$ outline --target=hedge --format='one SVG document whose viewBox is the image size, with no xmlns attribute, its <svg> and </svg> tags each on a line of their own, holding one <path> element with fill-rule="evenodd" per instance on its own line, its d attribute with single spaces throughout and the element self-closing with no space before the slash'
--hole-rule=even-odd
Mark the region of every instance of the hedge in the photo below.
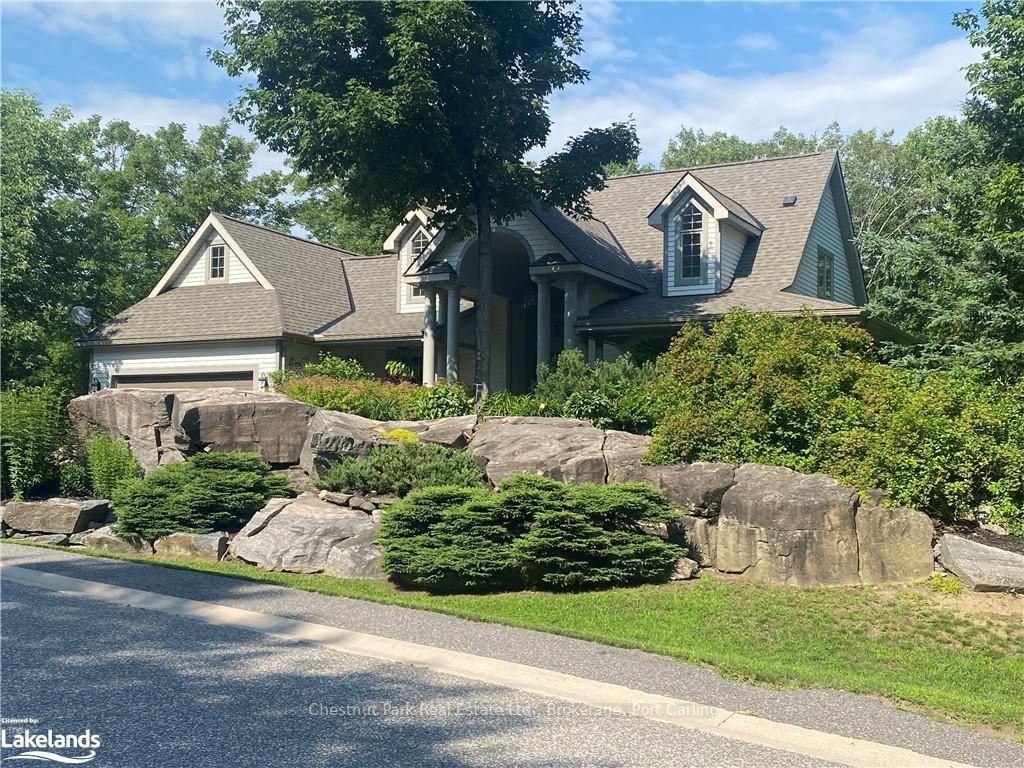
<svg viewBox="0 0 1024 768">
<path fill-rule="evenodd" d="M 483 485 L 484 474 L 467 453 L 436 444 L 415 442 L 403 436 L 397 445 L 376 445 L 365 459 L 344 458 L 328 466 L 317 486 L 328 490 L 367 493 L 379 493 L 403 496 L 415 489 L 431 486 L 445 485 L 464 486 Z"/>
</svg>

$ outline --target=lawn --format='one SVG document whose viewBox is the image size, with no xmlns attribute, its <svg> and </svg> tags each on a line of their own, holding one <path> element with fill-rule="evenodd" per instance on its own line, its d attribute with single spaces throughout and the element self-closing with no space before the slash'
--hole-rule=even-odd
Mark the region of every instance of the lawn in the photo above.
<svg viewBox="0 0 1024 768">
<path fill-rule="evenodd" d="M 1024 738 L 1024 614 L 955 611 L 957 599 L 934 594 L 921 587 L 797 589 L 763 587 L 714 576 L 695 581 L 597 592 L 557 594 L 526 592 L 479 595 L 438 596 L 397 589 L 386 583 L 268 572 L 237 562 L 208 563 L 118 556 L 127 560 L 218 574 L 322 593 L 436 611 L 465 618 L 545 631 L 656 653 L 712 667 L 725 676 L 786 687 L 824 687 L 882 696 L 961 724 L 987 727 L 1012 738 Z M 85 554 L 110 556 L 96 551 L 75 550 Z"/>
</svg>

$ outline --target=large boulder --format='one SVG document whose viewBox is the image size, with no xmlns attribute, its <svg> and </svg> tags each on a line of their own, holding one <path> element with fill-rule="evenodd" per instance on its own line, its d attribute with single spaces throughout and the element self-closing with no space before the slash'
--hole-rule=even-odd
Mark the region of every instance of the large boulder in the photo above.
<svg viewBox="0 0 1024 768">
<path fill-rule="evenodd" d="M 355 415 L 332 411 L 319 411 L 311 419 L 299 460 L 299 466 L 313 478 L 318 478 L 330 463 L 344 457 L 365 457 L 371 449 L 377 437 L 381 422 Z"/>
<path fill-rule="evenodd" d="M 934 532 L 933 523 L 927 515 L 914 509 L 873 506 L 861 506 L 856 513 L 856 527 L 858 543 L 860 575 L 862 583 L 908 582 L 928 577 L 934 570 L 932 543 Z"/>
<path fill-rule="evenodd" d="M 607 472 L 603 450 L 605 434 L 588 423 L 571 419 L 535 417 L 485 417 L 481 421 L 467 449 L 492 483 L 497 484 L 509 476 L 520 473 L 537 474 L 568 482 L 605 483 Z"/>
<path fill-rule="evenodd" d="M 652 476 L 661 468 L 645 466 L 643 461 L 649 451 L 651 437 L 614 430 L 606 430 L 603 448 L 608 482 L 613 483 L 634 481 L 651 482 Z"/>
<path fill-rule="evenodd" d="M 858 542 L 855 521 L 857 505 L 856 489 L 840 486 L 836 480 L 822 475 L 803 475 L 784 468 L 747 464 L 736 468 L 734 485 L 724 494 L 717 528 L 716 565 L 720 571 L 740 574 L 757 581 L 798 586 L 821 586 L 859 583 Z"/>
<path fill-rule="evenodd" d="M 304 445 L 308 425 L 317 408 L 274 393 L 255 393 L 223 388 L 202 390 L 184 390 L 177 392 L 179 420 L 181 428 L 194 450 L 205 450 L 218 452 L 249 451 L 258 453 L 270 464 L 297 464 Z"/>
<path fill-rule="evenodd" d="M 455 449 L 464 449 L 472 438 L 477 426 L 478 417 L 474 414 L 464 416 L 444 418 L 419 422 L 424 428 L 418 432 L 418 439 L 423 442 L 437 443 Z"/>
<path fill-rule="evenodd" d="M 681 518 L 679 523 L 682 530 L 682 536 L 689 550 L 690 557 L 705 567 L 714 567 L 716 563 L 717 549 L 717 527 L 714 521 L 703 517 L 686 515 Z"/>
<path fill-rule="evenodd" d="M 144 471 L 148 472 L 158 466 L 181 461 L 190 450 L 189 441 L 180 428 L 177 396 L 172 392 L 136 389 L 107 389 L 73 399 L 68 406 L 69 417 L 79 434 L 84 435 L 96 430 L 127 440 L 134 456 Z"/>
<path fill-rule="evenodd" d="M 223 558 L 227 550 L 228 538 L 226 533 L 216 532 L 201 534 L 182 532 L 178 532 L 157 539 L 153 544 L 154 551 L 159 556 L 180 559 L 203 560 L 216 562 Z"/>
<path fill-rule="evenodd" d="M 374 525 L 337 544 L 328 554 L 324 570 L 325 574 L 341 578 L 362 579 L 385 579 L 388 575 L 380 568 L 381 550 L 376 541 L 377 527 Z"/>
<path fill-rule="evenodd" d="M 232 556 L 256 565 L 265 570 L 301 573 L 316 573 L 324 570 L 329 553 L 339 543 L 373 527 L 371 516 L 359 510 L 339 506 L 310 495 L 305 494 L 295 499 L 271 499 L 232 540 L 228 550 Z"/>
<path fill-rule="evenodd" d="M 81 537 L 81 544 L 85 547 L 114 553 L 129 554 L 152 554 L 153 550 L 149 542 L 136 535 L 119 535 L 115 533 L 112 527 L 108 525 L 91 531 Z"/>
<path fill-rule="evenodd" d="M 110 511 L 109 503 L 106 499 L 94 500 L 81 500 L 58 497 L 43 501 L 11 501 L 3 509 L 2 518 L 5 524 L 15 531 L 51 534 L 72 534 L 88 529 L 89 523 L 105 521 Z"/>
<path fill-rule="evenodd" d="M 650 468 L 651 482 L 662 489 L 671 503 L 685 510 L 688 514 L 713 518 L 718 515 L 724 495 L 734 484 L 736 467 L 732 464 L 701 462 L 690 464 L 680 464 Z"/>
<path fill-rule="evenodd" d="M 953 573 L 975 591 L 1003 591 L 1024 592 L 1024 555 L 972 541 L 952 534 L 945 534 L 940 538 L 937 549 L 939 563 L 947 570 Z"/>
</svg>

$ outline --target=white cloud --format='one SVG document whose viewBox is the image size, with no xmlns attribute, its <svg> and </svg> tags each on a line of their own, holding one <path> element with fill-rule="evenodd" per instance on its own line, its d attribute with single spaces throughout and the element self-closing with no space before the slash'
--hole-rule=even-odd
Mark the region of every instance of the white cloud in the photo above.
<svg viewBox="0 0 1024 768">
<path fill-rule="evenodd" d="M 777 50 L 779 46 L 778 41 L 772 35 L 765 33 L 746 33 L 739 36 L 735 41 L 735 45 L 742 49 L 752 51 L 768 51 Z"/>
<path fill-rule="evenodd" d="M 587 85 L 556 94 L 551 100 L 552 132 L 548 148 L 561 147 L 567 138 L 591 127 L 604 126 L 633 114 L 636 119 L 645 161 L 657 162 L 668 141 L 682 125 L 734 133 L 748 139 L 764 138 L 781 125 L 799 132 L 819 132 L 835 119 L 845 131 L 865 128 L 894 129 L 899 136 L 933 115 L 957 113 L 967 89 L 961 69 L 977 56 L 964 40 L 958 38 L 925 47 L 917 46 L 911 20 L 890 16 L 883 19 L 870 19 L 846 36 L 830 33 L 825 39 L 826 49 L 814 59 L 801 58 L 785 71 L 716 74 L 699 67 L 660 67 L 657 76 L 648 71 L 602 77 L 598 72 Z"/>
<path fill-rule="evenodd" d="M 615 34 L 616 28 L 622 21 L 621 7 L 612 0 L 588 0 L 581 4 L 582 24 L 582 33 L 584 44 L 584 63 L 600 60 L 626 60 L 635 58 L 635 52 L 620 46 Z"/>
<path fill-rule="evenodd" d="M 143 0 L 132 2 L 96 2 L 92 0 L 78 0 L 73 2 L 52 2 L 12 3 L 5 5 L 4 12 L 23 16 L 44 31 L 89 38 L 98 43 L 110 47 L 124 48 L 154 39 L 164 42 L 179 42 L 200 40 L 212 43 L 219 41 L 223 30 L 223 11 L 211 0 L 200 0 L 172 2 L 150 2 Z"/>
</svg>

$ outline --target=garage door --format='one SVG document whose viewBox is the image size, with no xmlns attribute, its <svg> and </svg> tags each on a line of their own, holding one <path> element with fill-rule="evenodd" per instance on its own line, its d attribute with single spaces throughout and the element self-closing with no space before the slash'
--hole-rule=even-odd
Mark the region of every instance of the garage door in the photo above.
<svg viewBox="0 0 1024 768">
<path fill-rule="evenodd" d="M 113 388 L 165 389 L 172 388 L 201 388 L 225 387 L 248 391 L 253 391 L 253 371 L 209 372 L 162 374 L 114 375 L 112 383 Z"/>
</svg>

